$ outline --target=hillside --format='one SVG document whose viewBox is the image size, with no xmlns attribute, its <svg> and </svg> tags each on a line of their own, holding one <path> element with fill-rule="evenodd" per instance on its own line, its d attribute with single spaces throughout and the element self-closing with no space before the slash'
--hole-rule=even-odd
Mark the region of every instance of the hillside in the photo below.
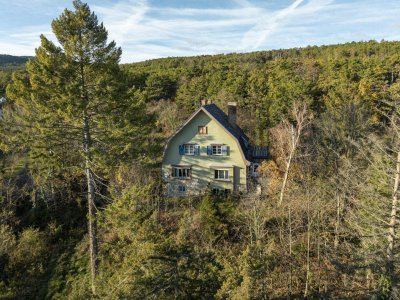
<svg viewBox="0 0 400 300">
<path fill-rule="evenodd" d="M 88 215 L 82 141 L 82 114 L 77 113 L 81 98 L 66 97 L 80 85 L 71 77 L 72 84 L 47 68 L 46 60 L 43 68 L 33 68 L 29 85 L 24 75 L 12 82 L 8 71 L 3 78 L 3 87 L 9 84 L 5 116 L 0 125 L 0 298 L 9 299 L 296 299 L 390 299 L 397 290 L 399 273 L 397 226 L 393 219 L 397 190 L 393 193 L 397 158 L 400 151 L 400 42 L 371 41 L 328 46 L 234 54 L 160 59 L 121 65 L 122 74 L 114 64 L 109 72 L 89 73 L 96 78 L 93 91 L 99 95 L 91 112 L 98 115 L 92 137 L 95 148 L 91 161 L 95 184 L 99 248 L 98 273 L 95 282 L 96 296 L 91 289 L 89 259 L 89 236 L 85 220 Z M 165 141 L 199 105 L 202 99 L 210 99 L 224 110 L 228 101 L 238 102 L 238 122 L 254 145 L 269 146 L 270 157 L 260 168 L 261 194 L 232 194 L 227 197 L 213 196 L 208 190 L 202 195 L 172 199 L 164 198 L 159 165 Z"/>
<path fill-rule="evenodd" d="M 293 101 L 306 101 L 317 115 L 322 114 L 329 105 L 343 105 L 351 99 L 365 106 L 368 111 L 374 112 L 383 105 L 381 100 L 386 97 L 383 93 L 387 92 L 387 88 L 397 81 L 399 74 L 398 66 L 400 49 L 400 42 L 380 42 L 370 41 L 338 45 L 267 51 L 239 54 L 159 59 L 139 63 L 122 65 L 128 73 L 129 83 L 140 91 L 140 95 L 147 103 L 160 99 L 171 99 L 180 110 L 176 117 L 188 116 L 199 104 L 202 99 L 210 99 L 225 109 L 227 101 L 235 101 L 239 103 L 240 123 L 256 144 L 264 144 L 268 142 L 266 130 L 279 122 L 285 114 Z M 373 112 L 373 121 L 377 122 L 380 117 Z"/>
<path fill-rule="evenodd" d="M 19 71 L 23 70 L 25 67 L 25 63 L 30 59 L 34 57 L 22 56 L 14 56 L 10 55 L 0 54 L 0 97 L 4 96 L 5 94 L 5 90 L 6 86 L 11 79 L 11 76 L 12 72 Z"/>
<path fill-rule="evenodd" d="M 15 56 L 3 54 L 0 54 L 0 70 L 3 69 L 15 67 L 18 67 L 25 64 L 28 60 L 34 58 L 30 56 Z"/>
</svg>

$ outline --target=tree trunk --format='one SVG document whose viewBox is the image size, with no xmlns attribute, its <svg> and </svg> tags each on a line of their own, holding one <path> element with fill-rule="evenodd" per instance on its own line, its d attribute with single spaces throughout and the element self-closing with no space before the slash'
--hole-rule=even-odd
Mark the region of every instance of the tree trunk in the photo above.
<svg viewBox="0 0 400 300">
<path fill-rule="evenodd" d="M 339 245 L 339 237 L 340 219 L 340 196 L 338 195 L 336 195 L 336 200 L 337 198 L 336 205 L 336 218 L 335 227 L 334 244 L 334 248 L 336 251 Z"/>
<path fill-rule="evenodd" d="M 280 206 L 281 205 L 283 201 L 284 193 L 286 186 L 291 163 L 293 157 L 294 151 L 292 150 L 289 156 L 286 166 L 286 168 L 282 185 L 280 193 L 280 196 L 278 206 Z"/>
<path fill-rule="evenodd" d="M 292 263 L 292 236 L 291 211 L 291 207 L 289 204 L 288 213 L 288 221 L 289 239 L 289 299 L 293 298 L 292 297 L 292 274 L 293 270 Z"/>
<path fill-rule="evenodd" d="M 309 287 L 310 275 L 310 249 L 311 229 L 310 210 L 310 201 L 308 196 L 307 203 L 307 249 L 306 268 L 306 280 L 304 294 L 304 298 L 307 298 L 308 296 Z"/>
<path fill-rule="evenodd" d="M 91 283 L 92 293 L 95 294 L 95 281 L 97 273 L 98 261 L 98 251 L 97 228 L 97 224 L 96 215 L 97 213 L 95 205 L 95 189 L 91 167 L 90 163 L 91 157 L 90 151 L 91 143 L 90 129 L 89 118 L 85 112 L 84 119 L 84 142 L 85 164 L 85 172 L 87 183 L 87 189 L 88 211 L 88 227 L 90 250 L 90 259 L 91 279 Z"/>
<path fill-rule="evenodd" d="M 292 115 L 296 121 L 296 129 L 288 120 L 284 121 L 285 126 L 287 131 L 291 137 L 291 147 L 288 159 L 286 164 L 286 168 L 280 194 L 278 205 L 279 206 L 282 204 L 285 190 L 291 165 L 293 159 L 303 131 L 310 123 L 312 116 L 308 113 L 306 104 L 303 104 L 301 107 L 294 102 L 292 110 Z"/>
<path fill-rule="evenodd" d="M 394 270 L 393 254 L 395 237 L 396 219 L 397 215 L 398 193 L 400 177 L 400 150 L 397 156 L 396 169 L 394 185 L 393 191 L 392 206 L 391 211 L 389 228 L 388 237 L 387 260 L 388 274 L 392 280 L 392 286 L 394 286 L 395 273 Z"/>
<path fill-rule="evenodd" d="M 83 126 L 84 144 L 85 172 L 87 183 L 88 218 L 88 228 L 90 252 L 91 285 L 92 293 L 96 295 L 95 280 L 97 275 L 98 263 L 98 251 L 97 228 L 97 221 L 96 217 L 97 213 L 95 203 L 95 185 L 93 177 L 93 173 L 91 167 L 91 133 L 90 120 L 87 109 L 90 101 L 89 100 L 85 77 L 84 66 L 84 60 L 82 52 L 80 55 L 80 65 L 81 87 L 81 99 L 85 106 L 83 113 Z M 79 35 L 79 41 L 82 46 L 82 33 L 80 30 Z"/>
<path fill-rule="evenodd" d="M 293 125 L 291 125 L 291 129 L 292 147 L 286 164 L 286 168 L 282 185 L 280 193 L 280 197 L 279 199 L 278 206 L 280 206 L 281 205 L 283 201 L 284 193 L 286 186 L 289 172 L 292 160 L 296 149 L 298 138 L 295 137 L 294 129 Z"/>
</svg>

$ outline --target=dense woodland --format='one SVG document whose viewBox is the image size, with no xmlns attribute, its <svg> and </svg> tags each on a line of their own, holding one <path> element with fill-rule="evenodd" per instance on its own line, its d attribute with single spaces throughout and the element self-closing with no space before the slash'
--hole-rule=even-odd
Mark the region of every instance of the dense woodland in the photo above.
<svg viewBox="0 0 400 300">
<path fill-rule="evenodd" d="M 279 299 L 288 298 L 387 299 L 399 297 L 399 248 L 396 213 L 400 159 L 400 42 L 374 41 L 327 46 L 224 55 L 158 59 L 139 63 L 119 65 L 121 50 L 113 43 L 106 42 L 107 33 L 86 5 L 75 0 L 75 11 L 66 11 L 51 24 L 61 46 L 56 46 L 43 36 L 35 57 L 25 65 L 7 61 L 0 66 L 0 96 L 6 95 L 0 131 L 0 299 Z M 227 101 L 238 102 L 238 122 L 255 145 L 268 145 L 270 157 L 261 167 L 262 193 L 216 197 L 205 191 L 204 195 L 177 199 L 165 199 L 159 172 L 163 146 L 167 138 L 198 107 L 201 99 L 209 99 L 225 110 Z"/>
</svg>

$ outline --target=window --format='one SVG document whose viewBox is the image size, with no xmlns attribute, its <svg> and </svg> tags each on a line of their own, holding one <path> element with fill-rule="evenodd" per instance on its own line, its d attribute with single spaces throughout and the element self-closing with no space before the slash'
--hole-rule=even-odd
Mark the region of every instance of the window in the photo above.
<svg viewBox="0 0 400 300">
<path fill-rule="evenodd" d="M 212 145 L 212 155 L 222 155 L 222 145 Z"/>
<path fill-rule="evenodd" d="M 200 155 L 200 146 L 196 144 L 182 144 L 180 145 L 179 146 L 179 154 L 182 155 Z"/>
<path fill-rule="evenodd" d="M 218 196 L 225 195 L 225 196 L 231 193 L 231 190 L 229 189 L 225 189 L 213 188 L 212 190 L 212 194 L 216 196 Z"/>
<path fill-rule="evenodd" d="M 207 126 L 198 126 L 198 134 L 204 135 L 208 134 L 208 130 Z"/>
<path fill-rule="evenodd" d="M 261 175 L 258 169 L 259 169 L 260 165 L 259 163 L 254 163 L 250 166 L 249 167 L 249 174 L 254 177 L 257 177 L 261 176 Z"/>
<path fill-rule="evenodd" d="M 190 179 L 191 177 L 191 168 L 189 167 L 172 167 L 172 177 L 175 178 L 186 179 Z"/>
<path fill-rule="evenodd" d="M 180 185 L 178 187 L 178 191 L 183 193 L 186 192 L 186 186 Z"/>
<path fill-rule="evenodd" d="M 229 178 L 228 174 L 228 170 L 214 170 L 214 178 L 220 180 L 228 180 Z"/>
<path fill-rule="evenodd" d="M 195 146 L 194 148 L 195 145 L 191 144 L 185 144 L 184 147 L 184 154 L 187 155 L 194 155 L 194 150 Z"/>
<path fill-rule="evenodd" d="M 258 171 L 258 167 L 261 165 L 257 164 L 253 164 L 253 173 L 257 173 Z"/>
<path fill-rule="evenodd" d="M 225 145 L 220 145 L 216 144 L 218 145 L 208 145 L 207 148 L 207 155 L 224 156 L 228 156 L 229 154 L 229 146 Z"/>
</svg>

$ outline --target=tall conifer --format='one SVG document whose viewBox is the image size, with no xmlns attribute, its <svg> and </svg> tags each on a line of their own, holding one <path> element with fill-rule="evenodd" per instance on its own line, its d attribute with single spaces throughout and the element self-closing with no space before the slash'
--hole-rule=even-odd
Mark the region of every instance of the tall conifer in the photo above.
<svg viewBox="0 0 400 300">
<path fill-rule="evenodd" d="M 16 149 L 19 147 L 29 153 L 31 169 L 37 166 L 39 172 L 44 170 L 51 176 L 68 172 L 86 179 L 88 210 L 88 228 L 90 244 L 90 264 L 92 279 L 92 290 L 95 294 L 95 281 L 98 263 L 98 251 L 96 209 L 96 199 L 99 193 L 95 178 L 109 164 L 104 164 L 105 159 L 127 153 L 131 148 L 131 138 L 135 136 L 136 129 L 134 117 L 139 111 L 140 105 L 129 100 L 129 93 L 125 87 L 119 65 L 121 50 L 114 42 L 107 43 L 107 31 L 87 5 L 78 0 L 73 1 L 74 11 L 65 9 L 61 16 L 52 22 L 52 28 L 60 46 L 41 35 L 41 44 L 36 50 L 35 59 L 27 62 L 27 76 L 15 75 L 7 91 L 13 109 L 8 114 L 1 125 L 5 134 L 2 138 L 2 144 Z"/>
</svg>

